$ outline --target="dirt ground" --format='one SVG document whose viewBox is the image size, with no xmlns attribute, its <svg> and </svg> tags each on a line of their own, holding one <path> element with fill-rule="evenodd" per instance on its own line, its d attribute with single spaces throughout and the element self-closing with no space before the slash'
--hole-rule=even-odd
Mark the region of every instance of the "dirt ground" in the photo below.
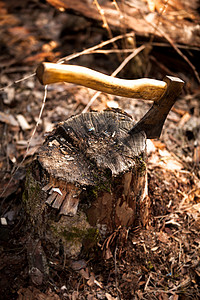
<svg viewBox="0 0 200 300">
<path fill-rule="evenodd" d="M 153 47 L 148 54 L 140 53 L 120 73 L 120 77 L 135 78 L 144 76 L 161 79 L 165 76 L 167 69 L 169 75 L 177 75 L 186 82 L 183 92 L 170 113 L 166 122 L 160 140 L 147 140 L 148 166 L 148 190 L 151 201 L 151 221 L 146 228 L 139 227 L 124 229 L 119 228 L 107 239 L 107 243 L 100 242 L 96 250 L 89 256 L 82 257 L 77 261 L 63 264 L 60 253 L 51 256 L 48 251 L 47 259 L 49 270 L 49 277 L 40 284 L 30 274 L 27 246 L 31 234 L 26 229 L 28 220 L 22 204 L 22 200 L 27 166 L 31 163 L 33 155 L 44 141 L 45 133 L 53 129 L 55 124 L 87 109 L 102 110 L 111 107 L 120 107 L 138 121 L 150 106 L 148 102 L 102 94 L 97 95 L 97 99 L 87 106 L 96 92 L 83 87 L 62 83 L 48 86 L 46 99 L 44 87 L 38 82 L 34 73 L 37 66 L 41 61 L 56 61 L 65 56 L 70 63 L 79 64 L 110 74 L 125 60 L 125 53 L 97 53 L 91 50 L 88 55 L 76 54 L 109 39 L 106 29 L 95 21 L 73 13 L 56 9 L 45 1 L 0 1 L 0 66 L 1 70 L 0 83 L 0 127 L 1 141 L 0 164 L 0 210 L 1 214 L 0 235 L 0 299 L 53 299 L 108 299 L 154 299 L 165 300 L 200 299 L 200 179 L 199 161 L 200 157 L 200 90 L 198 80 L 191 69 L 170 45 L 163 47 Z M 192 52 L 194 69 L 199 67 L 194 64 L 199 49 Z M 137 47 L 142 44 L 142 37 L 136 37 Z M 103 50 L 114 50 L 111 42 Z M 121 49 L 123 44 L 119 38 L 116 46 Z M 42 103 L 45 107 L 40 117 Z M 123 34 L 114 31 L 115 36 Z"/>
</svg>

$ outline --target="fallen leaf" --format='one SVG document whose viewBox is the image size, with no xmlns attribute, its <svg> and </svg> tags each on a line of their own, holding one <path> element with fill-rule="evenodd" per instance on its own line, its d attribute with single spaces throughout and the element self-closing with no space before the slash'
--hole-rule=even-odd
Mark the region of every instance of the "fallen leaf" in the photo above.
<svg viewBox="0 0 200 300">
<path fill-rule="evenodd" d="M 24 131 L 27 130 L 31 129 L 31 127 L 28 123 L 26 119 L 23 115 L 19 114 L 16 116 L 16 117 L 20 126 Z"/>
<path fill-rule="evenodd" d="M 149 11 L 153 13 L 154 11 L 155 13 L 156 5 L 156 0 L 147 0 L 148 7 Z"/>
<path fill-rule="evenodd" d="M 153 251 L 153 252 L 157 250 L 158 250 L 159 247 L 157 246 L 152 248 L 151 247 L 151 251 Z"/>
<path fill-rule="evenodd" d="M 115 297 L 117 298 L 111 296 L 109 293 L 105 293 L 105 295 L 107 299 L 108 300 L 117 300 L 119 298 Z"/>
<path fill-rule="evenodd" d="M 155 152 L 156 150 L 156 148 L 153 142 L 149 139 L 147 139 L 147 155 L 151 155 L 150 154 Z"/>
<path fill-rule="evenodd" d="M 191 117 L 191 116 L 187 111 L 182 117 L 178 124 L 178 127 L 181 128 Z"/>
<path fill-rule="evenodd" d="M 81 259 L 83 260 L 73 261 L 72 261 L 70 265 L 72 269 L 76 271 L 80 270 L 84 268 L 86 268 L 87 264 L 85 260 Z"/>
<path fill-rule="evenodd" d="M 108 108 L 118 108 L 119 106 L 118 102 L 117 102 L 113 100 L 109 101 L 108 100 L 106 104 Z"/>
<path fill-rule="evenodd" d="M 26 288 L 21 288 L 18 292 L 18 300 L 36 299 L 39 300 L 60 300 L 60 297 L 56 294 L 50 290 L 45 293 L 42 292 L 38 289 L 34 287 L 30 287 Z"/>
<path fill-rule="evenodd" d="M 160 141 L 158 140 L 154 140 L 152 141 L 156 149 L 157 148 L 163 150 L 166 148 L 166 145 Z"/>
<path fill-rule="evenodd" d="M 83 278 L 88 279 L 86 280 L 90 279 L 89 273 L 87 269 L 85 270 L 83 269 L 82 268 L 79 272 Z"/>
<path fill-rule="evenodd" d="M 91 277 L 90 275 L 89 281 L 88 279 L 87 283 L 89 286 L 93 286 L 95 283 L 95 279 L 93 275 Z"/>
<path fill-rule="evenodd" d="M 157 233 L 158 239 L 160 241 L 164 243 L 168 243 L 169 238 L 167 234 L 162 231 Z"/>
<path fill-rule="evenodd" d="M 16 119 L 15 119 L 13 115 L 4 113 L 2 112 L 0 112 L 0 122 L 5 123 L 12 126 L 17 127 L 19 127 L 19 124 Z"/>
</svg>

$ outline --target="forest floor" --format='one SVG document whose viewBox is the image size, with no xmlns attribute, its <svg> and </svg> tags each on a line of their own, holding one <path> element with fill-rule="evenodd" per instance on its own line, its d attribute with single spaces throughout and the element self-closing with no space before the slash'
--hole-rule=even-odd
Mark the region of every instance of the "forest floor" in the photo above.
<svg viewBox="0 0 200 300">
<path fill-rule="evenodd" d="M 82 87 L 62 83 L 48 86 L 47 97 L 45 98 L 45 91 L 34 75 L 35 69 L 41 61 L 55 61 L 64 56 L 76 53 L 107 40 L 106 31 L 98 25 L 83 17 L 59 11 L 43 1 L 8 1 L 0 1 L 0 33 L 1 37 L 0 54 L 1 81 L 0 92 L 0 127 L 1 141 L 0 164 L 0 210 L 1 214 L 0 235 L 0 292 L 0 299 L 73 299 L 126 299 L 156 299 L 163 300 L 200 299 L 200 180 L 200 171 L 199 167 L 200 155 L 200 90 L 195 78 L 186 70 L 176 73 L 187 82 L 184 90 L 170 113 L 163 130 L 160 140 L 147 140 L 148 168 L 148 190 L 152 205 L 151 210 L 151 220 L 147 228 L 139 227 L 127 229 L 123 245 L 120 240 L 123 233 L 119 228 L 109 238 L 103 250 L 102 245 L 89 257 L 83 257 L 75 263 L 63 265 L 59 257 L 47 257 L 49 268 L 49 278 L 41 284 L 36 284 L 29 274 L 29 265 L 26 246 L 30 236 L 26 229 L 27 220 L 22 203 L 22 198 L 27 166 L 31 163 L 33 155 L 44 141 L 45 133 L 53 129 L 55 124 L 83 111 L 96 92 Z M 111 107 L 119 107 L 131 115 L 137 122 L 149 107 L 151 103 L 103 94 L 99 94 L 97 98 L 87 109 L 102 110 Z M 89 55 L 77 55 L 73 62 L 107 73 L 113 72 L 120 63 L 120 58 L 113 54 L 98 54 L 91 51 Z M 152 59 L 148 66 L 148 77 L 157 74 L 158 79 L 164 77 L 164 69 L 154 65 Z M 144 56 L 139 56 L 134 62 L 137 66 L 137 74 L 143 74 L 146 66 L 139 64 Z M 130 62 L 127 68 L 120 75 L 132 76 Z M 42 104 L 46 100 L 41 118 L 39 118 Z M 17 81 L 27 76 L 25 80 Z M 170 61 L 177 62 L 170 57 Z M 107 252 L 110 258 L 106 259 Z"/>
</svg>

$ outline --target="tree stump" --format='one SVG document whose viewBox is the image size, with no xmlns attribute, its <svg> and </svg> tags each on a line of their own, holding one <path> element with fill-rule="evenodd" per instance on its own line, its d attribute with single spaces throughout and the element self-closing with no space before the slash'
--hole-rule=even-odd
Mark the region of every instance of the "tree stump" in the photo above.
<svg viewBox="0 0 200 300">
<path fill-rule="evenodd" d="M 49 133 L 44 143 L 40 148 L 27 174 L 26 186 L 23 198 L 33 232 L 41 239 L 52 244 L 58 250 L 62 243 L 66 257 L 77 258 L 82 250 L 86 250 L 97 243 L 99 236 L 104 238 L 121 226 L 127 228 L 134 225 L 147 225 L 149 218 L 150 205 L 147 192 L 146 147 L 146 137 L 144 131 L 130 136 L 127 132 L 133 127 L 134 122 L 130 116 L 120 110 L 111 110 L 100 112 L 91 112 L 70 117 L 67 121 L 58 124 L 53 132 Z"/>
</svg>

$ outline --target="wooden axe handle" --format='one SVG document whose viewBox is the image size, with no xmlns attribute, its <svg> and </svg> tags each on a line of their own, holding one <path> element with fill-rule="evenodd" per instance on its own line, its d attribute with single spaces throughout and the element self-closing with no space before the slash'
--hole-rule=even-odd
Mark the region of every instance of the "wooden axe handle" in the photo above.
<svg viewBox="0 0 200 300">
<path fill-rule="evenodd" d="M 64 82 L 74 83 L 103 92 L 119 96 L 133 98 L 140 98 L 146 100 L 151 100 L 157 102 L 163 95 L 167 88 L 167 83 L 163 81 L 145 78 L 133 80 L 128 80 L 116 78 L 101 73 L 81 66 L 69 65 L 50 63 L 41 63 L 36 70 L 36 74 L 41 84 L 45 85 L 53 83 Z"/>
</svg>

